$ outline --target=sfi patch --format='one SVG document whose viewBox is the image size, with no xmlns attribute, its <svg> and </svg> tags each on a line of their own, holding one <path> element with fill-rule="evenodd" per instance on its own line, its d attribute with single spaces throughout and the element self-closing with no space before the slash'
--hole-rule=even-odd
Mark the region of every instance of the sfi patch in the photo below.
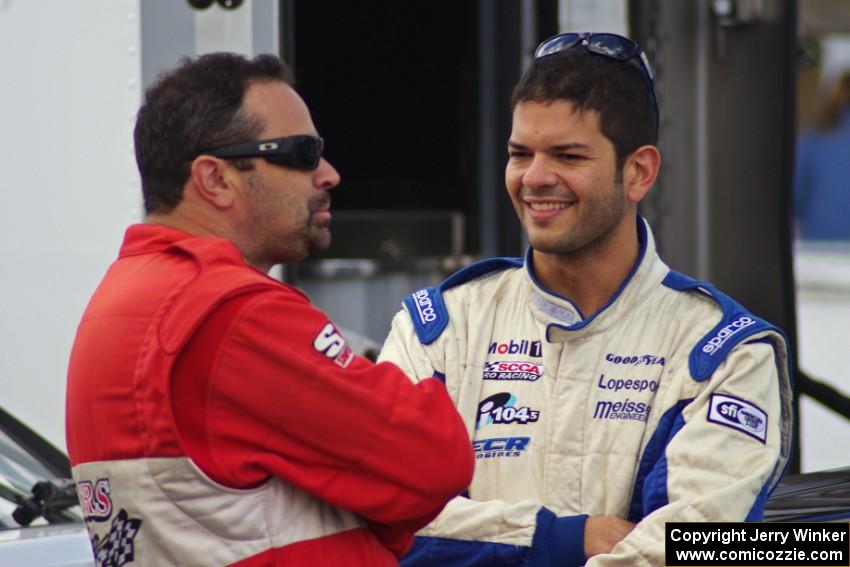
<svg viewBox="0 0 850 567">
<path fill-rule="evenodd" d="M 332 360 L 341 367 L 346 368 L 354 358 L 354 354 L 347 344 L 344 338 L 340 332 L 332 323 L 328 322 L 319 332 L 314 339 L 313 344 L 313 348 L 325 356 Z"/>
<path fill-rule="evenodd" d="M 754 404 L 733 396 L 721 394 L 712 394 L 709 406 L 708 421 L 736 429 L 766 444 L 768 417 L 766 413 Z"/>
</svg>

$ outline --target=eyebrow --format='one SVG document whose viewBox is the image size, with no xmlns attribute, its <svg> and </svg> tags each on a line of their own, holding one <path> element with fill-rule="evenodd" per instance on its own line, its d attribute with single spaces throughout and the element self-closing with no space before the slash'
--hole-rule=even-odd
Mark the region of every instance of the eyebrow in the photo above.
<svg viewBox="0 0 850 567">
<path fill-rule="evenodd" d="M 570 143 L 566 144 L 560 144 L 548 147 L 548 151 L 556 151 L 558 152 L 574 150 L 576 149 L 587 150 L 591 149 L 589 145 L 580 143 Z M 523 145 L 513 141 L 508 141 L 508 146 L 515 149 L 527 149 L 527 147 Z"/>
</svg>

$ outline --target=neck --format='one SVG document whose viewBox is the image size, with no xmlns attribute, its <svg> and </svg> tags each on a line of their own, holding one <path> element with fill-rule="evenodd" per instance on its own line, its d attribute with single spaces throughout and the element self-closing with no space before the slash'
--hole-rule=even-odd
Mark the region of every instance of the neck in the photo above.
<svg viewBox="0 0 850 567">
<path fill-rule="evenodd" d="M 228 225 L 207 216 L 196 214 L 186 214 L 179 204 L 175 209 L 167 213 L 149 213 L 144 222 L 166 226 L 176 229 L 191 235 L 200 237 L 209 236 L 220 238 L 230 241 L 240 252 L 247 263 L 262 273 L 268 273 L 273 265 L 250 258 L 246 253 L 246 247 L 238 238 L 234 231 L 230 230 Z"/>
<path fill-rule="evenodd" d="M 533 250 L 532 255 L 535 274 L 543 286 L 552 291 L 571 300 L 579 309 L 584 317 L 588 317 L 603 307 L 613 296 L 628 276 L 638 258 L 640 246 L 633 222 L 625 229 L 621 227 L 604 241 L 570 254 L 553 254 Z"/>
<path fill-rule="evenodd" d="M 152 224 L 167 226 L 194 236 L 220 236 L 215 229 L 202 222 L 185 216 L 175 210 L 167 213 L 151 213 L 146 216 L 145 222 Z"/>
</svg>

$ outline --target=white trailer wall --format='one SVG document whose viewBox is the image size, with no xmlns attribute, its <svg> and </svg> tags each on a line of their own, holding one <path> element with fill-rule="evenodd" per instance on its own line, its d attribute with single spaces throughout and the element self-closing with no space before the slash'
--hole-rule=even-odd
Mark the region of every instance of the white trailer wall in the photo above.
<svg viewBox="0 0 850 567">
<path fill-rule="evenodd" d="M 277 51 L 278 27 L 277 1 L 247 0 L 237 11 L 226 11 L 216 4 L 204 11 L 195 11 L 183 0 L 0 0 L 0 197 L 0 405 L 15 414 L 60 447 L 64 449 L 64 398 L 68 359 L 78 320 L 93 290 L 117 252 L 126 226 L 142 219 L 140 188 L 133 152 L 132 129 L 143 89 L 159 72 L 174 65 L 184 55 L 223 50 L 252 53 Z"/>
<path fill-rule="evenodd" d="M 119 246 L 125 225 L 140 219 L 140 201 L 131 134 L 141 90 L 139 0 L 88 0 L 82 1 L 0 0 L 0 159 L 0 374 L 0 405 L 16 414 L 60 447 L 64 447 L 64 395 L 68 356 L 78 320 L 90 295 Z"/>
</svg>

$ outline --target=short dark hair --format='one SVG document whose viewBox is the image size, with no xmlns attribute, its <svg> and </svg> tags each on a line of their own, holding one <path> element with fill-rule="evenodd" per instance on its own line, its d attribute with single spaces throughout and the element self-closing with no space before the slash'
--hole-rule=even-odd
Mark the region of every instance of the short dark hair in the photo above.
<svg viewBox="0 0 850 567">
<path fill-rule="evenodd" d="M 641 145 L 656 145 L 658 135 L 654 104 L 647 80 L 635 61 L 623 62 L 589 52 L 580 48 L 573 48 L 565 51 L 535 59 L 523 75 L 513 92 L 511 104 L 512 111 L 520 102 L 541 102 L 568 101 L 581 110 L 593 110 L 599 112 L 601 132 L 612 142 L 615 149 L 618 171 L 622 168 L 626 158 Z"/>
<path fill-rule="evenodd" d="M 144 101 L 137 115 L 134 136 L 136 158 L 141 177 L 145 209 L 147 213 L 170 211 L 182 200 L 183 187 L 189 177 L 191 160 L 203 151 L 255 139 L 265 126 L 255 117 L 249 116 L 242 108 L 244 94 L 253 82 L 280 81 L 292 85 L 292 75 L 287 66 L 275 55 L 265 54 L 249 59 L 234 53 L 213 53 L 194 58 L 184 58 L 178 67 L 160 76 L 146 91 Z"/>
</svg>

